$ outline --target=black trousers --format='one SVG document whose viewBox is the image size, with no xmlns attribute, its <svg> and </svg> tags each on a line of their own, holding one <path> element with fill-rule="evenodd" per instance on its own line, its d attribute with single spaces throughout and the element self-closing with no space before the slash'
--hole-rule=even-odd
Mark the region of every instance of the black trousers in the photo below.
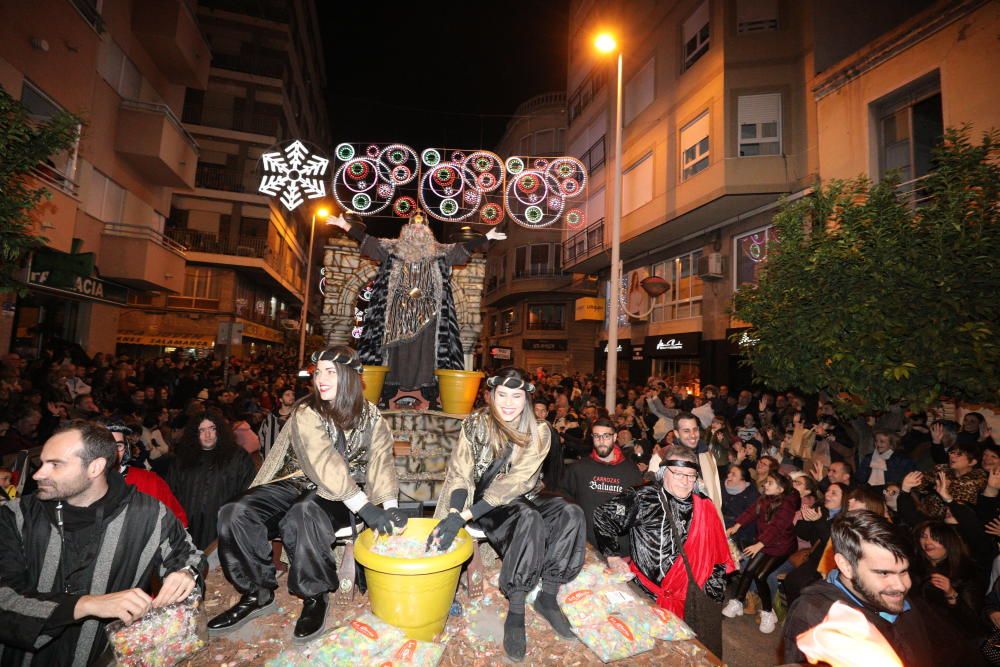
<svg viewBox="0 0 1000 667">
<path fill-rule="evenodd" d="M 508 598 L 513 593 L 526 593 L 531 591 L 539 581 L 562 584 L 573 580 L 583 567 L 585 555 L 586 525 L 583 509 L 559 496 L 545 495 L 531 501 L 521 497 L 480 517 L 476 525 L 485 532 L 488 540 L 501 557 L 502 563 L 499 579 L 499 588 Z"/>
<path fill-rule="evenodd" d="M 757 592 L 761 599 L 762 610 L 768 612 L 773 611 L 771 592 L 767 582 L 768 576 L 788 559 L 788 555 L 778 556 L 767 555 L 761 550 L 749 560 L 739 579 L 736 590 L 735 598 L 743 602 L 749 589 L 751 581 L 756 583 Z"/>
<path fill-rule="evenodd" d="M 280 536 L 290 561 L 288 580 L 289 591 L 299 597 L 313 597 L 336 589 L 338 584 L 337 567 L 332 548 L 336 529 L 350 524 L 349 509 L 342 503 L 319 498 L 315 490 L 304 490 L 292 480 L 283 480 L 252 488 L 220 509 L 218 523 L 220 560 L 227 578 L 240 591 L 244 593 L 260 589 L 277 589 L 277 581 L 270 540 Z"/>
</svg>

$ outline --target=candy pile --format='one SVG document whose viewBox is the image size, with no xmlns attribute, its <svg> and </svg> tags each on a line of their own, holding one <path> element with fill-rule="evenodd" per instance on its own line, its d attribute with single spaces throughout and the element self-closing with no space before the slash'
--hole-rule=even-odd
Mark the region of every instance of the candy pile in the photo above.
<svg viewBox="0 0 1000 667">
<path fill-rule="evenodd" d="M 428 550 L 424 539 L 409 537 L 404 534 L 377 538 L 372 543 L 371 552 L 390 557 L 412 559 L 440 555 L 454 551 L 463 540 L 457 537 L 446 551 L 439 551 L 436 546 Z"/>
<path fill-rule="evenodd" d="M 649 634 L 618 616 L 609 614 L 602 622 L 574 629 L 582 642 L 596 654 L 604 662 L 624 659 L 653 649 L 655 645 L 655 639 Z"/>
<path fill-rule="evenodd" d="M 106 631 L 118 664 L 124 667 L 170 667 L 188 658 L 206 645 L 207 638 L 204 628 L 199 595 L 195 593 L 184 601 L 152 610 L 140 619 L 128 626 L 117 620 L 107 626 Z"/>
<path fill-rule="evenodd" d="M 442 658 L 446 645 L 412 639 L 407 639 L 399 645 L 385 652 L 372 663 L 372 667 L 400 667 L 407 666 L 436 667 Z"/>
<path fill-rule="evenodd" d="M 649 633 L 656 638 L 667 641 L 682 641 L 691 639 L 696 636 L 693 630 L 682 620 L 669 610 L 658 607 L 651 607 L 647 605 L 633 607 L 647 619 L 650 625 Z"/>
</svg>

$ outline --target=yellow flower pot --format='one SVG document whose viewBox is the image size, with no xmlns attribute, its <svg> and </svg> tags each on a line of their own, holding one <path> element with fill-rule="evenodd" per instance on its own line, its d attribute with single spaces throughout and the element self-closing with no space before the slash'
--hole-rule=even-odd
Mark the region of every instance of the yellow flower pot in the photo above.
<svg viewBox="0 0 1000 667">
<path fill-rule="evenodd" d="M 386 375 L 390 369 L 386 366 L 374 366 L 364 365 L 362 378 L 364 387 L 363 394 L 366 400 L 377 405 L 380 399 Z"/>
<path fill-rule="evenodd" d="M 403 630 L 409 638 L 430 641 L 444 629 L 457 588 L 463 564 L 472 557 L 475 542 L 463 528 L 457 536 L 455 549 L 449 553 L 418 558 L 395 558 L 371 552 L 375 534 L 368 528 L 360 534 L 355 543 L 355 559 L 364 567 L 369 599 L 373 613 L 383 620 Z M 409 518 L 404 535 L 424 541 L 439 521 L 429 518 Z"/>
<path fill-rule="evenodd" d="M 471 412 L 477 396 L 480 383 L 484 375 L 481 371 L 472 371 L 437 369 L 434 374 L 438 377 L 441 406 L 444 412 L 451 414 L 467 414 Z"/>
</svg>

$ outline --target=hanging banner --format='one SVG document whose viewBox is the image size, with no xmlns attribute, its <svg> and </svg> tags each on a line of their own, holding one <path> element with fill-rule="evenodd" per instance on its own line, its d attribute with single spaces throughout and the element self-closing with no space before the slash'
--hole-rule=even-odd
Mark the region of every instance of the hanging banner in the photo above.
<svg viewBox="0 0 1000 667">
<path fill-rule="evenodd" d="M 606 299 L 595 297 L 582 297 L 575 300 L 574 317 L 576 321 L 583 321 L 587 320 L 596 321 L 603 321 L 605 318 Z"/>
</svg>

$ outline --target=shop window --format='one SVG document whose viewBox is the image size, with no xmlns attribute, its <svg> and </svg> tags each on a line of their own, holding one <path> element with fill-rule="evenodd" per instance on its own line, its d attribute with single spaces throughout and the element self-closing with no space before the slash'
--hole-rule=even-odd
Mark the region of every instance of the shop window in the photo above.
<svg viewBox="0 0 1000 667">
<path fill-rule="evenodd" d="M 734 238 L 734 248 L 733 253 L 736 260 L 736 267 L 734 272 L 735 288 L 737 289 L 743 285 L 749 284 L 758 285 L 761 269 L 766 261 L 771 243 L 777 243 L 774 226 L 769 226 Z"/>
<path fill-rule="evenodd" d="M 559 331 L 565 329 L 564 314 L 565 308 L 563 304 L 534 304 L 528 306 L 528 314 L 527 329 L 535 331 Z"/>
<path fill-rule="evenodd" d="M 681 180 L 683 181 L 695 175 L 709 166 L 710 149 L 709 130 L 709 113 L 705 111 L 693 121 L 681 129 L 680 137 L 681 157 Z"/>
<path fill-rule="evenodd" d="M 781 154 L 781 95 L 776 93 L 770 94 L 740 96 L 738 100 L 739 156 L 744 157 Z"/>
</svg>

